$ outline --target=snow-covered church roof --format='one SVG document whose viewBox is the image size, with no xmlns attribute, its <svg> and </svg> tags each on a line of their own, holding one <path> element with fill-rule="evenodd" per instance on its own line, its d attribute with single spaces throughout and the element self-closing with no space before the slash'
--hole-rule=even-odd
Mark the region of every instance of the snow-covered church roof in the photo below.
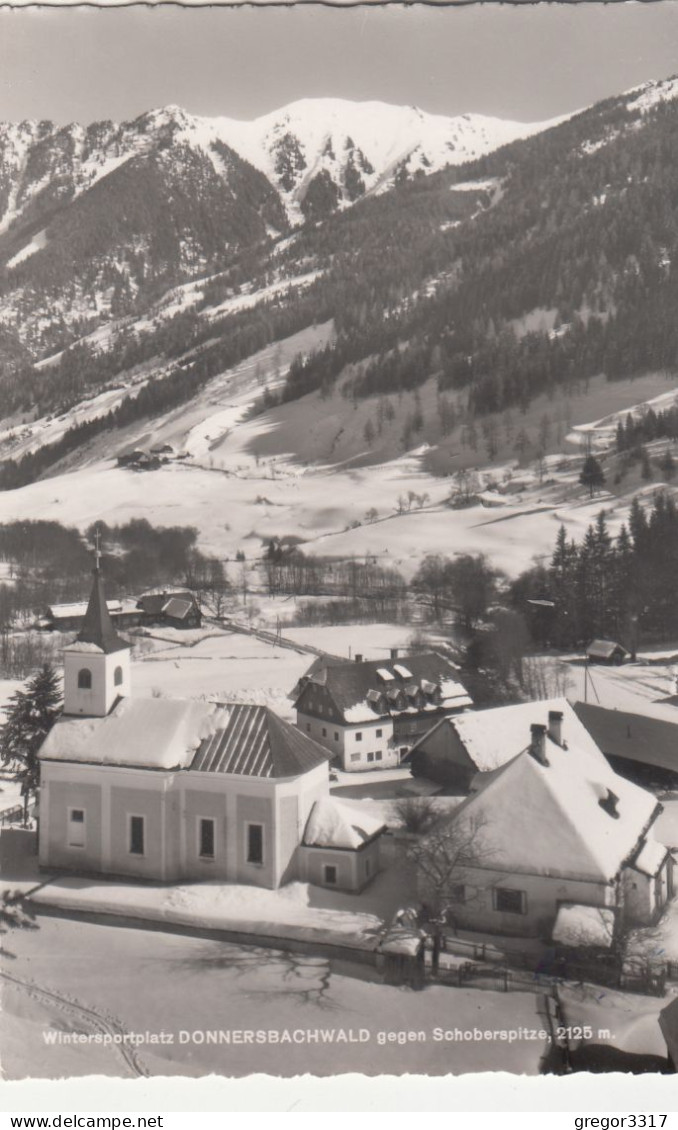
<svg viewBox="0 0 678 1130">
<path fill-rule="evenodd" d="M 298 776 L 327 762 L 329 753 L 295 727 L 279 718 L 268 708 L 256 705 L 228 704 L 192 700 L 122 697 L 105 717 L 61 715 L 40 749 L 40 759 L 152 769 L 171 769 L 266 778 L 281 778 Z"/>
<path fill-rule="evenodd" d="M 60 716 L 40 749 L 40 760 L 76 761 L 96 764 L 161 769 L 187 768 L 203 740 L 225 723 L 227 713 L 214 703 L 193 700 L 130 698 L 119 698 L 113 709 L 105 717 Z"/>
<path fill-rule="evenodd" d="M 359 807 L 328 797 L 315 802 L 309 816 L 303 838 L 303 845 L 309 846 L 356 850 L 384 829 L 384 823 L 368 812 L 360 812 Z"/>
</svg>

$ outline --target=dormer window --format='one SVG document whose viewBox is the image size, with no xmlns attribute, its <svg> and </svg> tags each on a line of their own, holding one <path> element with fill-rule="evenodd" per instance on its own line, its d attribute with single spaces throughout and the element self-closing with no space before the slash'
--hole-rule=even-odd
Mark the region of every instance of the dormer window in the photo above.
<svg viewBox="0 0 678 1130">
<path fill-rule="evenodd" d="M 78 689 L 85 690 L 90 690 L 92 687 L 92 674 L 90 669 L 86 668 L 83 668 L 78 671 L 77 681 Z"/>
<path fill-rule="evenodd" d="M 121 666 L 116 666 L 114 673 L 114 685 L 118 686 L 122 685 L 123 681 L 123 670 Z"/>
</svg>

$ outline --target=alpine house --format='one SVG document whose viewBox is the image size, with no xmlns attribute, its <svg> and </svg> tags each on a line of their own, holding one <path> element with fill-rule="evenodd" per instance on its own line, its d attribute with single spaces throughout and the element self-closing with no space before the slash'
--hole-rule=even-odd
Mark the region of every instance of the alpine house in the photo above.
<svg viewBox="0 0 678 1130">
<path fill-rule="evenodd" d="M 551 728 L 537 721 L 524 730 L 523 749 L 496 769 L 478 775 L 466 800 L 456 809 L 453 822 L 461 821 L 474 832 L 477 850 L 454 885 L 455 920 L 469 928 L 508 934 L 549 936 L 562 908 L 596 908 L 613 913 L 619 924 L 653 923 L 674 893 L 673 860 L 670 851 L 654 837 L 654 825 L 663 808 L 654 795 L 616 774 L 602 753 L 590 742 L 586 745 L 562 739 L 551 710 Z M 486 723 L 492 727 L 495 744 L 501 745 L 501 733 L 489 717 L 499 711 L 486 711 Z M 538 717 L 544 703 L 530 704 L 532 718 Z"/>
<path fill-rule="evenodd" d="M 366 661 L 359 655 L 352 661 L 318 658 L 301 679 L 293 692 L 299 729 L 328 750 L 342 769 L 350 771 L 396 767 L 408 753 L 413 744 L 441 718 L 464 711 L 473 702 L 457 678 L 457 669 L 448 659 L 434 652 L 412 655 L 400 660 L 394 650 L 389 661 Z"/>
</svg>

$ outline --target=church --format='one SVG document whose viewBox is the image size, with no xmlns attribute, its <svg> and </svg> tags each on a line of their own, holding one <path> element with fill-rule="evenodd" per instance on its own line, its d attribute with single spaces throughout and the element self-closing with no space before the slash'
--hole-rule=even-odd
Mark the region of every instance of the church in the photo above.
<svg viewBox="0 0 678 1130">
<path fill-rule="evenodd" d="M 217 880 L 275 889 L 295 878 L 338 889 L 360 890 L 379 870 L 379 843 L 382 827 L 329 795 L 328 751 L 264 706 L 131 696 L 131 645 L 116 632 L 107 607 L 100 561 L 97 551 L 91 593 L 82 627 L 75 641 L 64 648 L 64 703 L 62 712 L 40 749 L 40 804 L 39 857 L 42 868 L 167 882 Z"/>
</svg>

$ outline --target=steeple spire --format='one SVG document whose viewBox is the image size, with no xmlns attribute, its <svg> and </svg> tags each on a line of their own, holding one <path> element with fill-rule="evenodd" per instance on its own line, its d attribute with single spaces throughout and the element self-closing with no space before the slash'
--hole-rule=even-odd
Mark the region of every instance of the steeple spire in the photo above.
<svg viewBox="0 0 678 1130">
<path fill-rule="evenodd" d="M 130 645 L 117 634 L 111 620 L 106 601 L 101 568 L 100 534 L 98 528 L 95 535 L 93 582 L 87 609 L 80 632 L 76 638 L 76 642 L 97 645 L 106 655 L 126 648 Z"/>
</svg>

